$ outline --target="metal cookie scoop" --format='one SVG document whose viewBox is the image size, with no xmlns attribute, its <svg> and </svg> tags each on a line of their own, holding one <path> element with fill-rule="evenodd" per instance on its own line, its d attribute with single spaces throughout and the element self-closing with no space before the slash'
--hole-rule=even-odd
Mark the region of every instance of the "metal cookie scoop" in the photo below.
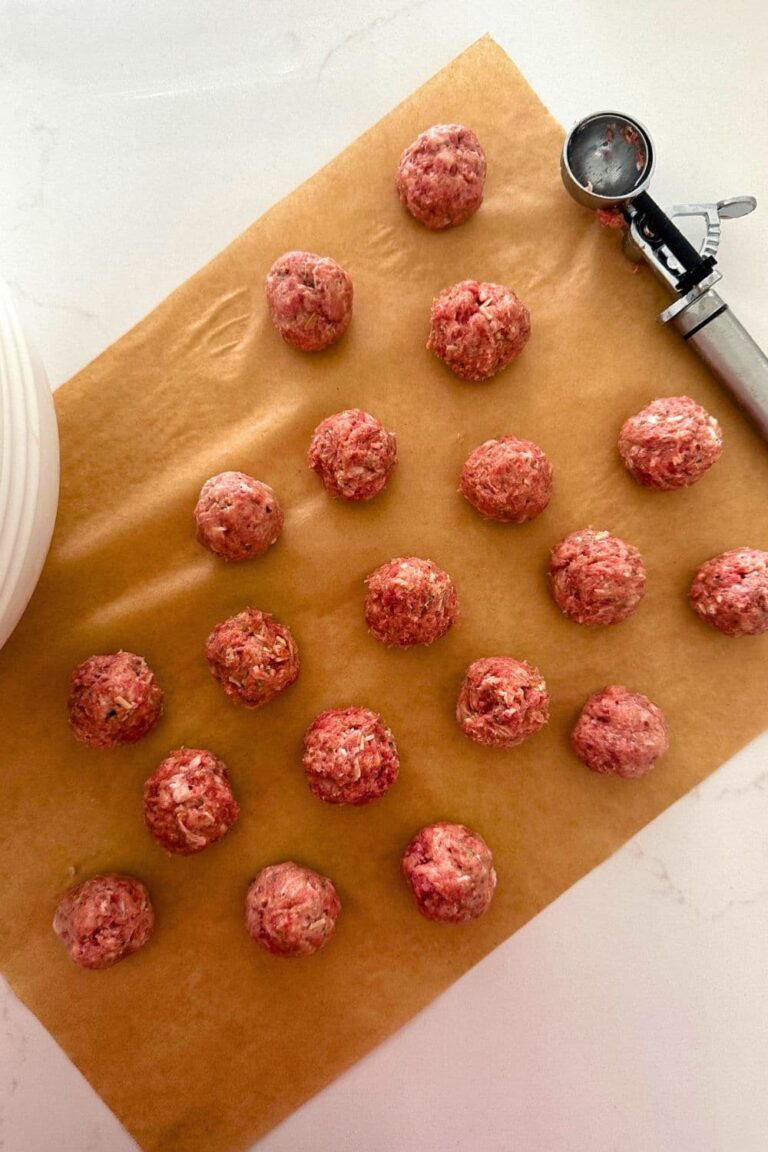
<svg viewBox="0 0 768 1152">
<path fill-rule="evenodd" d="M 661 323 L 671 322 L 736 399 L 764 438 L 768 441 L 768 359 L 713 287 L 722 278 L 714 260 L 720 240 L 721 221 L 746 215 L 757 207 L 754 197 L 738 197 L 711 204 L 675 205 L 667 215 L 646 192 L 655 164 L 655 151 L 649 132 L 639 121 L 617 112 L 599 112 L 578 122 L 567 136 L 561 158 L 561 174 L 566 190 L 579 203 L 591 209 L 615 209 L 623 217 L 625 232 L 624 251 L 631 260 L 644 259 L 678 298 L 658 317 Z M 673 223 L 674 217 L 695 216 L 704 218 L 706 233 L 701 248 L 697 250 Z"/>
</svg>

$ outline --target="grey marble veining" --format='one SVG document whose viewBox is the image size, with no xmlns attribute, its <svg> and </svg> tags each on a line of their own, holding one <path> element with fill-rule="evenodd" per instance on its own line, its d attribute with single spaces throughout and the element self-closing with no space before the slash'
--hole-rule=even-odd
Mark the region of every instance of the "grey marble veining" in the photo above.
<svg viewBox="0 0 768 1152">
<path fill-rule="evenodd" d="M 117 337 L 250 222 L 476 37 L 490 30 L 508 51 L 564 123 L 597 106 L 625 105 L 652 126 L 660 156 L 655 192 L 662 201 L 756 193 L 762 212 L 729 228 L 722 244 L 726 294 L 757 338 L 768 344 L 763 275 L 768 251 L 768 178 L 763 156 L 741 146 L 745 121 L 754 140 L 768 140 L 763 61 L 768 17 L 758 3 L 734 3 L 729 14 L 709 0 L 652 1 L 619 9 L 614 2 L 409 0 L 296 2 L 230 0 L 217 8 L 202 0 L 159 0 L 154 4 L 0 0 L 0 272 L 11 283 L 54 383 L 60 383 Z M 432 1006 L 264 1140 L 259 1152 L 428 1152 L 463 1147 L 485 1152 L 764 1152 L 768 1122 L 764 1069 L 768 1063 L 768 737 L 762 738 L 697 788 L 461 980 Z M 0 1148 L 5 1152 L 128 1152 L 136 1146 L 43 1029 L 2 984 L 0 991 Z M 740 78 L 722 90 L 716 76 Z"/>
</svg>

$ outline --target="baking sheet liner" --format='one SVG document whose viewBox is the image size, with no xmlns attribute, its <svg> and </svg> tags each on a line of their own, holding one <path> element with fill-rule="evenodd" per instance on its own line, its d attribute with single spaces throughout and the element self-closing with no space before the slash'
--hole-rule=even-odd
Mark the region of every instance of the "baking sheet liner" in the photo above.
<svg viewBox="0 0 768 1152">
<path fill-rule="evenodd" d="M 654 321 L 667 299 L 646 270 L 634 273 L 615 237 L 564 195 L 557 170 L 562 133 L 504 53 L 488 38 L 472 47 L 284 201 L 57 393 L 63 468 L 60 513 L 52 551 L 30 610 L 0 657 L 4 831 L 0 853 L 0 963 L 6 977 L 146 1150 L 226 1152 L 248 1145 L 393 1030 L 765 727 L 768 709 L 768 638 L 729 640 L 699 622 L 686 605 L 686 590 L 697 563 L 732 545 L 768 546 L 768 452 L 681 341 Z M 509 283 L 531 308 L 534 335 L 520 359 L 490 383 L 457 382 L 425 349 L 430 299 L 443 287 L 466 276 Z M 167 751 L 182 744 L 208 746 L 229 763 L 243 813 L 236 830 L 200 857 L 169 859 L 142 824 L 142 783 Z M 355 703 L 378 709 L 394 730 L 402 755 L 401 779 L 388 796 L 368 810 L 335 809 L 312 798 L 300 764 L 302 732 L 319 709 Z M 491 911 L 473 927 L 438 927 L 419 918 L 399 877 L 399 853 L 417 827 L 436 819 L 464 821 L 485 836 L 495 853 L 500 884 Z M 648 565 L 648 593 L 634 618 L 613 629 L 586 630 L 566 621 L 547 596 L 544 575 L 549 547 L 565 533 L 590 523 L 639 545 Z M 635 486 L 619 465 L 614 442 L 623 418 L 658 394 L 693 395 L 721 420 L 726 444 L 721 463 L 692 490 L 654 495 Z M 102 869 L 133 872 L 149 884 L 157 911 L 157 935 L 144 951 L 107 973 L 73 968 L 49 927 L 55 900 L 68 883 Z M 400 150 L 426 125 L 463 121 L 477 131 L 490 161 L 487 197 L 480 214 L 458 230 L 431 235 L 401 210 L 391 185 Z M 88 655 L 121 647 L 145 654 L 166 692 L 166 718 L 134 748 L 94 752 L 73 741 L 66 724 L 69 670 Z M 281 962 L 252 945 L 242 926 L 243 892 L 257 868 L 290 857 L 334 878 L 345 906 L 334 942 L 312 960 Z M 265 314 L 262 281 L 274 258 L 289 247 L 331 254 L 351 272 L 356 290 L 354 322 L 337 348 L 305 356 L 280 343 Z M 569 752 L 568 732 L 586 696 L 608 682 L 623 682 L 658 701 L 670 721 L 672 750 L 653 773 L 637 783 L 603 778 L 588 772 Z M 364 578 L 380 561 L 408 552 L 431 558 L 452 573 L 460 595 L 461 624 L 430 649 L 388 651 L 367 635 L 363 620 Z M 497 652 L 525 658 L 540 666 L 552 690 L 552 723 L 517 751 L 488 750 L 466 741 L 452 719 L 457 688 L 467 662 Z M 302 652 L 301 680 L 275 703 L 251 713 L 228 701 L 209 675 L 202 652 L 210 627 L 248 604 L 271 611 L 293 628 Z M 330 500 L 304 461 L 309 438 L 318 420 L 347 405 L 368 408 L 398 434 L 401 462 L 387 491 L 370 505 L 354 508 Z M 456 493 L 458 473 L 470 448 L 503 432 L 532 438 L 555 463 L 556 493 L 544 516 L 522 528 L 485 523 Z M 204 552 L 193 539 L 191 512 L 202 480 L 231 467 L 273 484 L 286 511 L 285 535 L 264 559 L 229 568 Z"/>
</svg>

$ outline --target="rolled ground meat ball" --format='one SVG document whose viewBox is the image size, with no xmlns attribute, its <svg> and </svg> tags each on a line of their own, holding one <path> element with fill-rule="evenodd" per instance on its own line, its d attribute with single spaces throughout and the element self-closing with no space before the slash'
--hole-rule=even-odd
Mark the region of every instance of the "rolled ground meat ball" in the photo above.
<svg viewBox="0 0 768 1152">
<path fill-rule="evenodd" d="M 272 615 L 253 608 L 246 609 L 216 626 L 207 639 L 205 652 L 212 674 L 231 698 L 249 708 L 259 707 L 269 702 L 298 679 L 300 667 L 299 653 L 294 639 L 288 627 L 279 623 Z"/>
<path fill-rule="evenodd" d="M 397 462 L 397 439 L 375 417 L 357 408 L 340 412 L 323 420 L 314 431 L 308 454 L 308 464 L 320 477 L 329 494 L 351 502 L 371 500 L 384 488 Z"/>
<path fill-rule="evenodd" d="M 383 564 L 367 578 L 368 592 L 365 603 L 365 617 L 370 631 L 381 642 L 390 646 L 409 647 L 416 644 L 429 645 L 446 633 L 455 621 L 458 609 L 456 591 L 450 576 L 431 561 L 415 557 L 400 557 Z"/>
<path fill-rule="evenodd" d="M 657 705 L 643 694 L 632 692 L 623 686 L 612 685 L 588 698 L 571 735 L 572 746 L 577 756 L 592 770 L 601 774 L 611 774 L 627 779 L 639 778 L 649 771 L 668 748 L 667 730 L 663 714 Z"/>
<path fill-rule="evenodd" d="M 511 523 L 522 523 L 538 516 L 548 506 L 552 491 L 552 467 L 545 453 L 535 443 L 510 436 L 505 436 L 498 439 L 488 440 L 470 453 L 462 469 L 459 491 L 484 518 Z"/>
<path fill-rule="evenodd" d="M 722 434 L 718 421 L 702 407 L 687 396 L 676 396 L 655 400 L 625 422 L 621 430 L 618 443 L 620 455 L 627 469 L 640 484 L 652 489 L 669 490 L 691 485 L 701 478 L 718 459 L 722 450 Z"/>
<path fill-rule="evenodd" d="M 144 816 L 149 831 L 169 853 L 187 855 L 199 852 L 223 837 L 239 817 L 239 807 L 233 795 L 226 765 L 207 750 L 181 748 L 170 754 L 147 780 L 144 787 Z"/>
<path fill-rule="evenodd" d="M 309 786 L 315 796 L 331 804 L 362 806 L 380 798 L 396 781 L 399 769 L 399 758 L 394 738 L 377 713 L 361 706 L 325 711 L 317 716 L 305 734 L 303 762 Z"/>
<path fill-rule="evenodd" d="M 724 552 L 701 565 L 697 571 L 690 590 L 690 603 L 699 616 L 727 636 L 759 635 L 768 631 L 768 552 L 749 548 L 741 548 Z"/>
<path fill-rule="evenodd" d="M 426 919 L 446 923 L 462 923 L 479 918 L 490 905 L 496 884 L 492 853 L 483 839 L 464 825 L 439 822 L 422 828 L 414 837 L 403 853 L 401 866 L 419 911 Z"/>
<path fill-rule="evenodd" d="M 280 537 L 284 520 L 283 512 L 271 487 L 241 472 L 228 471 L 212 477 L 203 485 L 194 513 L 197 530 L 197 540 L 212 553 L 228 561 L 241 561 L 263 554 Z"/>
<path fill-rule="evenodd" d="M 85 969 L 99 970 L 111 967 L 146 944 L 153 930 L 154 914 L 148 890 L 142 882 L 130 876 L 108 873 L 95 876 L 69 889 L 59 901 L 53 920 L 53 930 L 64 944 L 73 962 Z"/>
<path fill-rule="evenodd" d="M 553 597 L 563 613 L 577 623 L 589 625 L 615 624 L 627 618 L 634 612 L 644 593 L 646 578 L 642 557 L 635 547 L 606 532 L 587 529 L 569 534 L 552 550 L 549 567 L 550 586 Z"/>
<path fill-rule="evenodd" d="M 477 743 L 488 746 L 510 748 L 518 745 L 541 728 L 549 719 L 549 697 L 546 684 L 538 669 L 525 662 L 508 657 L 490 657 L 475 661 L 467 669 L 459 694 L 456 713 L 458 722 L 464 733 Z"/>
<path fill-rule="evenodd" d="M 497 284 L 466 279 L 442 291 L 433 301 L 431 311 L 431 325 L 427 348 L 432 351 L 461 379 L 474 382 L 486 380 L 505 367 L 520 353 L 529 339 L 531 327 L 528 310 L 511 289 Z"/>
<path fill-rule="evenodd" d="M 264 868 L 251 883 L 246 894 L 245 921 L 247 930 L 251 937 L 271 953 L 284 957 L 306 956 L 319 951 L 328 941 L 334 932 L 341 905 L 335 886 L 330 879 L 314 871 L 291 862 L 285 862 Z"/>
<path fill-rule="evenodd" d="M 301 251 L 291 251 L 279 257 L 271 267 L 266 280 L 266 295 L 270 318 L 285 342 L 302 351 L 319 351 L 335 343 L 348 327 L 352 315 L 353 287 L 348 273 L 333 259 Z"/>
<path fill-rule="evenodd" d="M 93 747 L 106 748 L 136 743 L 152 729 L 162 715 L 163 693 L 152 671 L 143 658 L 131 652 L 120 651 L 113 654 L 92 656 L 72 672 L 69 702 L 69 723 L 76 738 Z"/>
<path fill-rule="evenodd" d="M 487 165 L 485 154 L 474 132 L 460 124 L 435 125 L 422 133 L 402 152 L 396 178 L 396 189 L 401 202 L 415 218 L 431 230 L 459 225 L 471 217 L 482 204 Z"/>
</svg>

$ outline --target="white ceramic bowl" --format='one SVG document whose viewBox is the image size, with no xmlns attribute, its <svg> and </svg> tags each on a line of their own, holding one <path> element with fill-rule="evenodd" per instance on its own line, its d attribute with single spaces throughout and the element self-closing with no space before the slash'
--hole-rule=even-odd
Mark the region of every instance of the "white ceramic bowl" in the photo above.
<svg viewBox="0 0 768 1152">
<path fill-rule="evenodd" d="M 31 349 L 7 287 L 0 281 L 0 648 L 4 644 L 20 618 L 36 586 L 51 539 L 57 507 L 59 483 L 59 444 L 53 401 L 46 374 Z"/>
</svg>

